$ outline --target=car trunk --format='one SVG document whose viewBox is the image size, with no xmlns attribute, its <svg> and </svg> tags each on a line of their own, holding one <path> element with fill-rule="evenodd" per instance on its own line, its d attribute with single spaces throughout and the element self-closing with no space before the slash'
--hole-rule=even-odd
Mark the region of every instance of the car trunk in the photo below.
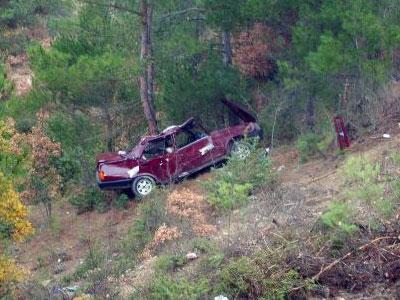
<svg viewBox="0 0 400 300">
<path fill-rule="evenodd" d="M 226 99 L 223 99 L 222 101 L 232 112 L 233 113 L 243 121 L 248 123 L 253 122 L 253 123 L 257 122 L 257 120 L 255 116 L 249 112 L 249 111 L 238 104 Z"/>
</svg>

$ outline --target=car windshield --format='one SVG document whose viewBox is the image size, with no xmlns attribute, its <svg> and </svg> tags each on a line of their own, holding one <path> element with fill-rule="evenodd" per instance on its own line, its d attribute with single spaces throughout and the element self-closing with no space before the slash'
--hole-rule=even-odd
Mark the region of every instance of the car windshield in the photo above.
<svg viewBox="0 0 400 300">
<path fill-rule="evenodd" d="M 139 144 L 133 148 L 129 153 L 129 157 L 130 156 L 134 158 L 139 158 L 141 155 L 143 151 L 144 146 Z"/>
</svg>

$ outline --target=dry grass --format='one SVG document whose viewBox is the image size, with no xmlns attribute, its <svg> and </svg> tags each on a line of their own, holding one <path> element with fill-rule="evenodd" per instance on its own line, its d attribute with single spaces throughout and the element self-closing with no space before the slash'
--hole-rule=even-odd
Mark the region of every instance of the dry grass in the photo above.
<svg viewBox="0 0 400 300">
<path fill-rule="evenodd" d="M 187 187 L 174 190 L 168 197 L 167 200 L 167 211 L 171 214 L 180 218 L 185 218 L 189 220 L 192 224 L 192 228 L 195 234 L 199 236 L 208 236 L 212 235 L 216 233 L 216 229 L 214 225 L 207 224 L 207 212 L 208 206 L 203 195 L 200 194 Z"/>
</svg>

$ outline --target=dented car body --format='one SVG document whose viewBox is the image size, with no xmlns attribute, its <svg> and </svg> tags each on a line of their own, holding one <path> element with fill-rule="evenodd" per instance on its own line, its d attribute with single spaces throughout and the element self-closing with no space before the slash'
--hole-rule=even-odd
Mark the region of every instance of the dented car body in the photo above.
<svg viewBox="0 0 400 300">
<path fill-rule="evenodd" d="M 205 129 L 198 125 L 193 118 L 178 126 L 171 126 L 165 129 L 160 135 L 143 137 L 138 145 L 128 152 L 121 151 L 117 153 L 104 153 L 97 156 L 97 182 L 100 188 L 117 189 L 124 189 L 131 188 L 136 195 L 145 196 L 151 192 L 155 184 L 166 184 L 181 179 L 202 169 L 215 164 L 225 159 L 233 152 L 244 158 L 249 150 L 240 140 L 247 136 L 261 136 L 261 129 L 256 122 L 256 118 L 246 110 L 231 101 L 222 100 L 241 120 L 240 124 L 208 133 Z"/>
</svg>

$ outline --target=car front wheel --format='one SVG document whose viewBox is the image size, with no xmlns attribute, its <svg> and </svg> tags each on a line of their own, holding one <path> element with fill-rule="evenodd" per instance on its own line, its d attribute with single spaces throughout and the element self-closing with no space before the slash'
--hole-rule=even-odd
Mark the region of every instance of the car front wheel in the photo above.
<svg viewBox="0 0 400 300">
<path fill-rule="evenodd" d="M 243 141 L 237 140 L 231 144 L 230 151 L 230 155 L 233 157 L 235 157 L 241 160 L 244 160 L 250 156 L 251 152 L 251 146 L 247 143 Z"/>
<path fill-rule="evenodd" d="M 134 180 L 132 185 L 132 189 L 136 196 L 143 197 L 144 197 L 150 194 L 154 189 L 156 184 L 155 183 L 154 179 L 148 176 L 140 176 Z"/>
</svg>

